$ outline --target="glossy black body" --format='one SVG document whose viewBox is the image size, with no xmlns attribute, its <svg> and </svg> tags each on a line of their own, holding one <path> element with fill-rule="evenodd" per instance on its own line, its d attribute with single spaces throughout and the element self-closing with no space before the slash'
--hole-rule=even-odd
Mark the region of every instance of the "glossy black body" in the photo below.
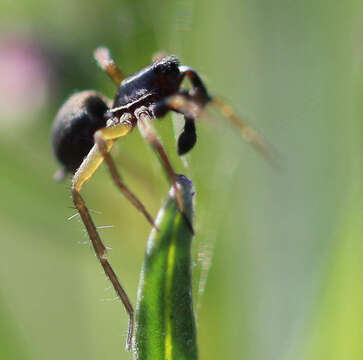
<svg viewBox="0 0 363 360">
<path fill-rule="evenodd" d="M 86 156 L 94 144 L 94 134 L 97 130 L 106 126 L 106 121 L 105 114 L 108 109 L 108 105 L 109 101 L 100 93 L 93 91 L 84 91 L 72 95 L 63 105 L 56 116 L 53 127 L 52 134 L 52 145 L 54 153 L 57 159 L 62 166 L 65 172 L 73 173 L 77 170 L 85 156 Z"/>
<path fill-rule="evenodd" d="M 111 111 L 109 112 L 109 101 L 101 94 L 94 91 L 84 91 L 73 95 L 63 104 L 56 117 L 53 129 L 52 138 L 53 149 L 56 157 L 65 172 L 74 173 L 78 168 L 94 144 L 94 133 L 101 128 L 105 127 L 108 119 L 113 116 L 119 117 L 125 113 L 129 113 L 135 122 L 134 111 L 142 106 L 148 107 L 156 117 L 163 117 L 169 109 L 163 104 L 163 100 L 179 92 L 181 83 L 189 68 L 180 66 L 178 58 L 174 56 L 167 56 L 155 62 L 138 72 L 122 81 L 116 93 Z M 186 117 L 186 126 L 178 141 L 178 151 L 180 155 L 185 153 L 193 147 L 196 141 L 194 119 Z M 194 92 L 199 91 L 206 103 L 210 99 L 198 76 L 191 69 L 191 82 L 195 85 Z M 185 72 L 180 70 L 186 68 Z"/>
<path fill-rule="evenodd" d="M 120 85 L 115 96 L 113 107 L 116 108 L 122 107 L 124 111 L 132 111 L 141 106 L 149 106 L 154 103 L 156 103 L 166 97 L 175 93 L 179 90 L 180 84 L 183 78 L 179 70 L 179 60 L 174 56 L 167 56 L 136 73 L 132 76 L 125 79 Z"/>
</svg>

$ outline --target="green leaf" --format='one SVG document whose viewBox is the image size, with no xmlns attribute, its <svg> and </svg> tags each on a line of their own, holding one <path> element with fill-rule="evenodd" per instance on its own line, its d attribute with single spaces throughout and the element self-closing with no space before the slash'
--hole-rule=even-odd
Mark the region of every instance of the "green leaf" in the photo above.
<svg viewBox="0 0 363 360">
<path fill-rule="evenodd" d="M 136 316 L 136 330 L 134 342 L 134 358 L 138 360 L 196 360 L 198 356 L 196 337 L 196 330 L 192 298 L 191 259 L 191 244 L 193 236 L 190 227 L 193 215 L 192 184 L 186 177 L 178 175 L 178 185 L 181 191 L 184 202 L 184 215 L 178 212 L 173 189 L 169 191 L 169 196 L 164 205 L 159 212 L 156 221 L 159 231 L 153 229 L 149 238 L 139 286 Z"/>
</svg>

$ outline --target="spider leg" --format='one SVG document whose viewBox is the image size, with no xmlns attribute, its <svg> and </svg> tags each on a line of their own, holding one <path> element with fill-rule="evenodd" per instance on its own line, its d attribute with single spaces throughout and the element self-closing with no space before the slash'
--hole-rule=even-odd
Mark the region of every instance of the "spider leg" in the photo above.
<svg viewBox="0 0 363 360">
<path fill-rule="evenodd" d="M 269 164 L 276 169 L 281 170 L 280 157 L 276 150 L 272 146 L 269 142 L 252 127 L 248 123 L 247 121 L 240 117 L 236 115 L 232 108 L 222 100 L 216 97 L 214 97 L 211 102 L 214 107 L 217 108 L 224 117 L 232 123 L 242 136 Z"/>
<path fill-rule="evenodd" d="M 190 95 L 196 100 L 204 107 L 207 103 L 211 101 L 212 99 L 209 95 L 205 86 L 202 80 L 198 74 L 197 71 L 192 68 L 188 66 L 179 66 L 179 70 L 182 76 L 187 76 L 192 84 L 193 86 L 191 90 L 190 91 Z"/>
<path fill-rule="evenodd" d="M 97 63 L 101 69 L 105 71 L 117 86 L 119 86 L 122 81 L 125 77 L 125 76 L 118 66 L 116 64 L 111 56 L 109 49 L 105 47 L 98 47 L 94 52 L 94 57 Z"/>
<path fill-rule="evenodd" d="M 134 326 L 134 311 L 130 301 L 125 291 L 119 281 L 107 258 L 107 252 L 105 247 L 100 238 L 95 225 L 91 217 L 84 201 L 78 190 L 73 185 L 72 190 L 72 195 L 74 203 L 78 211 L 85 226 L 93 246 L 95 252 L 107 276 L 111 282 L 118 296 L 122 302 L 129 316 L 128 334 L 127 339 L 126 347 L 130 352 L 131 348 L 132 338 Z"/>
<path fill-rule="evenodd" d="M 155 117 L 162 117 L 170 110 L 183 114 L 185 119 L 185 123 L 184 128 L 178 139 L 178 155 L 183 155 L 192 149 L 196 142 L 197 138 L 195 124 L 195 118 L 199 116 L 203 109 L 199 104 L 192 100 L 192 96 L 186 93 L 182 92 L 181 93 L 174 95 L 168 97 L 162 100 L 154 106 L 153 110 Z"/>
<path fill-rule="evenodd" d="M 137 119 L 137 124 L 140 132 L 145 141 L 149 144 L 156 153 L 170 183 L 174 189 L 176 201 L 180 212 L 183 214 L 187 222 L 192 233 L 194 234 L 193 228 L 188 218 L 184 213 L 184 204 L 182 196 L 180 189 L 177 184 L 177 176 L 172 166 L 168 156 L 162 144 L 152 123 L 152 116 L 149 110 L 144 105 L 135 111 L 135 115 Z"/>
<path fill-rule="evenodd" d="M 194 119 L 200 117 L 205 107 L 199 103 L 195 98 L 187 93 L 183 92 L 178 93 L 165 98 L 154 105 L 153 104 L 152 110 L 155 117 L 159 118 L 165 116 L 168 111 L 171 110 L 182 114 L 186 117 Z"/>
<path fill-rule="evenodd" d="M 145 217 L 152 226 L 155 226 L 154 220 L 148 212 L 143 204 L 131 190 L 126 185 L 123 181 L 110 154 L 109 153 L 116 139 L 126 135 L 131 131 L 133 127 L 131 123 L 127 121 L 120 122 L 120 124 L 104 128 L 97 131 L 94 136 L 95 138 L 95 145 L 84 160 L 74 176 L 73 183 L 77 190 L 80 191 L 85 182 L 89 180 L 89 179 L 99 167 L 104 159 L 111 175 L 112 180 L 116 186 L 122 193 Z"/>
<path fill-rule="evenodd" d="M 95 142 L 107 165 L 113 181 L 116 186 L 127 199 L 142 213 L 150 224 L 154 227 L 156 227 L 154 220 L 147 210 L 143 204 L 137 197 L 126 185 L 122 180 L 121 176 L 117 169 L 114 161 L 109 152 L 108 143 L 118 137 L 117 130 L 115 134 L 115 129 L 120 125 L 115 125 L 117 126 L 108 127 L 98 130 L 95 134 Z M 132 126 L 130 122 L 128 126 Z"/>
<path fill-rule="evenodd" d="M 267 141 L 267 140 L 254 129 L 242 118 L 236 115 L 230 106 L 217 97 L 210 97 L 203 82 L 196 71 L 192 68 L 188 66 L 180 66 L 179 69 L 182 75 L 187 76 L 191 82 L 193 86 L 189 93 L 193 98 L 195 97 L 201 104 L 203 106 L 210 102 L 228 120 L 235 126 L 245 140 L 249 142 L 254 149 L 271 165 L 277 169 L 281 168 L 278 160 L 279 156 L 276 151 Z"/>
<path fill-rule="evenodd" d="M 72 181 L 72 195 L 73 201 L 78 211 L 85 226 L 95 252 L 107 276 L 111 282 L 118 296 L 122 302 L 129 316 L 128 333 L 126 347 L 129 351 L 131 347 L 134 325 L 134 311 L 130 301 L 127 295 L 119 281 L 107 258 L 107 251 L 99 235 L 80 192 L 84 184 L 89 180 L 100 165 L 104 158 L 103 152 L 108 153 L 111 149 L 115 139 L 127 135 L 133 128 L 132 124 L 128 122 L 122 122 L 120 124 L 102 129 L 100 135 L 95 136 L 97 141 L 75 174 Z M 129 190 L 125 193 L 130 193 L 138 201 L 136 197 Z M 128 195 L 124 195 L 136 206 L 135 202 L 131 201 Z M 152 224 L 155 224 L 149 215 L 150 220 Z M 98 148 L 101 142 L 101 150 Z M 112 176 L 116 175 L 111 172 Z M 141 212 L 143 209 L 138 208 Z M 125 185 L 121 183 L 126 189 Z M 103 140 L 97 140 L 98 138 Z"/>
</svg>

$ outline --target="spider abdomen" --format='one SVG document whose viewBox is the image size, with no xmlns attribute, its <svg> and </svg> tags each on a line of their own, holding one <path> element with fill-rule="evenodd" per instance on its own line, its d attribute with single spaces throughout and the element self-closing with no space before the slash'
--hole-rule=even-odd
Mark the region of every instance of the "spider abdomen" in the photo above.
<svg viewBox="0 0 363 360">
<path fill-rule="evenodd" d="M 97 130 L 106 126 L 106 119 L 105 114 L 109 108 L 109 100 L 99 93 L 95 91 L 88 90 L 77 93 L 71 96 L 62 106 L 56 116 L 52 132 L 52 144 L 54 153 L 57 159 L 62 166 L 65 172 L 74 173 L 81 164 L 85 156 L 87 155 L 94 144 L 94 134 Z"/>
</svg>

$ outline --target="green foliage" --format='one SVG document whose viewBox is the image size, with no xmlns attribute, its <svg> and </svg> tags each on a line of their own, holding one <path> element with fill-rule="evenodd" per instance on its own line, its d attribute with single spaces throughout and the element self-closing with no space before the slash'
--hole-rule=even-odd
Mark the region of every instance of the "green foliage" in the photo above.
<svg viewBox="0 0 363 360">
<path fill-rule="evenodd" d="M 159 231 L 153 229 L 149 239 L 139 286 L 137 312 L 137 325 L 134 350 L 136 360 L 197 360 L 196 329 L 193 309 L 192 292 L 191 263 L 191 250 L 192 234 L 187 222 L 184 217 L 178 210 L 172 189 L 166 202 L 158 213 L 157 224 Z M 185 215 L 191 220 L 193 216 L 192 193 L 192 186 L 190 180 L 180 176 L 179 183 L 183 196 L 185 207 Z"/>
</svg>

